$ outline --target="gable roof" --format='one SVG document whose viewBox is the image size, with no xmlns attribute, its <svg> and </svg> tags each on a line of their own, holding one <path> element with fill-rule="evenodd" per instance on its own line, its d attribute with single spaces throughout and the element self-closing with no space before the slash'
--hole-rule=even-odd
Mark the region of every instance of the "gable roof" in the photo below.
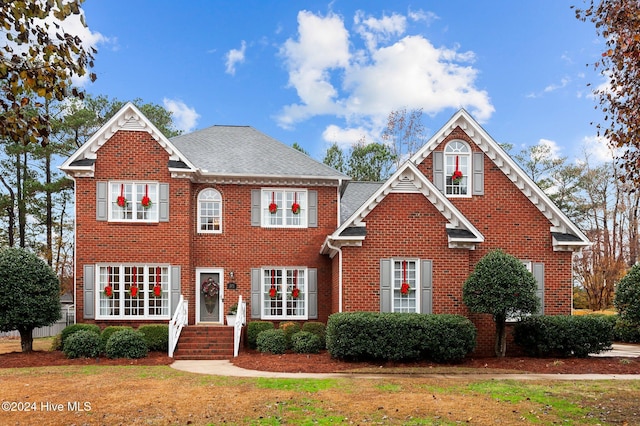
<svg viewBox="0 0 640 426">
<path fill-rule="evenodd" d="M 195 168 L 188 159 L 181 154 L 176 148 L 134 104 L 130 102 L 125 105 L 85 143 L 61 165 L 60 169 L 70 174 L 93 177 L 95 161 L 97 157 L 97 152 L 118 130 L 141 131 L 149 133 L 165 150 L 169 156 L 170 163 L 167 167 L 178 169 L 182 172 L 194 172 Z"/>
<path fill-rule="evenodd" d="M 94 173 L 95 162 L 98 150 L 119 130 L 138 131 L 146 131 L 166 150 L 169 156 L 167 167 L 174 177 L 186 177 L 196 181 L 223 183 L 251 182 L 289 184 L 304 182 L 308 184 L 339 186 L 350 178 L 328 166 L 313 159 L 307 155 L 272 138 L 248 126 L 214 126 L 202 130 L 168 139 L 131 103 L 127 103 L 81 147 L 62 164 L 60 169 L 71 175 L 91 177 Z"/>
<path fill-rule="evenodd" d="M 201 178 L 218 181 L 240 179 L 250 177 L 280 178 L 287 179 L 298 178 L 324 180 L 348 180 L 349 177 L 295 149 L 248 126 L 221 126 L 217 125 L 188 134 L 174 137 L 170 140 L 196 167 Z"/>
<path fill-rule="evenodd" d="M 585 234 L 569 219 L 504 150 L 471 116 L 466 110 L 460 108 L 445 125 L 428 140 L 426 144 L 408 160 L 415 164 L 421 163 L 451 132 L 460 127 L 498 168 L 505 174 L 551 223 L 550 230 L 552 234 L 554 250 L 574 250 L 591 244 Z"/>
<path fill-rule="evenodd" d="M 476 243 L 484 242 L 484 237 L 466 217 L 457 209 L 445 195 L 440 192 L 430 180 L 425 177 L 411 161 L 407 161 L 385 182 L 379 185 L 377 189 L 345 220 L 335 232 L 327 237 L 320 252 L 334 256 L 336 247 L 347 245 L 361 245 L 366 235 L 366 216 L 391 193 L 420 193 L 438 210 L 447 221 L 446 227 L 442 231 L 447 233 L 450 248 L 464 248 L 473 249 Z M 356 203 L 357 198 L 362 196 L 363 192 L 361 189 L 368 190 L 374 189 L 374 183 L 367 188 L 357 184 L 354 191 L 349 192 L 350 183 L 345 192 L 347 203 Z"/>
</svg>

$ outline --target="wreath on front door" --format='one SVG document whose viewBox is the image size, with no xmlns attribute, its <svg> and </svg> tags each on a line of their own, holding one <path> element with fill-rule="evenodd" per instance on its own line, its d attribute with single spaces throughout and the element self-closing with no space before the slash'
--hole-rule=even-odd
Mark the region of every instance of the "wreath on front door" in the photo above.
<svg viewBox="0 0 640 426">
<path fill-rule="evenodd" d="M 219 292 L 219 287 L 218 283 L 213 280 L 214 279 L 210 277 L 202 283 L 201 287 L 201 291 L 205 298 L 213 298 L 217 296 Z"/>
</svg>

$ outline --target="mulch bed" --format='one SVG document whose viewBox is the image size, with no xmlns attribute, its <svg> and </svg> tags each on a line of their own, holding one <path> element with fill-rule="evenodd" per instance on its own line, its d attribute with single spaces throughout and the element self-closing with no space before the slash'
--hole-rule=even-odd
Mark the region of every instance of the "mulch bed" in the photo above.
<svg viewBox="0 0 640 426">
<path fill-rule="evenodd" d="M 518 357 L 492 358 L 469 358 L 455 364 L 438 364 L 430 362 L 401 363 L 379 362 L 347 362 L 334 359 L 325 351 L 319 354 L 306 354 L 286 353 L 281 355 L 265 354 L 243 348 L 238 358 L 232 359 L 232 363 L 239 367 L 255 370 L 279 372 L 303 372 L 326 373 L 367 368 L 375 368 L 381 371 L 391 368 L 421 368 L 439 370 L 445 368 L 449 371 L 454 368 L 476 369 L 478 373 L 500 370 L 511 372 L 518 372 L 568 374 L 640 374 L 640 358 L 599 357 L 579 358 L 540 358 Z M 0 368 L 40 367 L 45 366 L 78 365 L 170 365 L 174 360 L 162 352 L 151 352 L 146 358 L 136 359 L 110 359 L 105 357 L 85 359 L 67 359 L 61 351 L 35 351 L 30 353 L 14 352 L 0 355 Z"/>
</svg>

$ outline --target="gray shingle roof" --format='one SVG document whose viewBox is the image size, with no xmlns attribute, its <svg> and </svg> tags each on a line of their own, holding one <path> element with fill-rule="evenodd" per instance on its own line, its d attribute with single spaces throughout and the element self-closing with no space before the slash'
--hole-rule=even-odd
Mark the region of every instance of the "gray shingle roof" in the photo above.
<svg viewBox="0 0 640 426">
<path fill-rule="evenodd" d="M 348 177 L 328 166 L 315 160 L 301 152 L 266 135 L 249 126 L 213 126 L 192 133 L 178 136 L 170 139 L 171 143 L 193 164 L 205 174 L 241 176 L 307 177 L 335 179 L 348 179 Z"/>
<path fill-rule="evenodd" d="M 383 184 L 382 182 L 349 182 L 342 196 L 341 201 L 340 223 L 342 224 L 366 202 Z"/>
</svg>

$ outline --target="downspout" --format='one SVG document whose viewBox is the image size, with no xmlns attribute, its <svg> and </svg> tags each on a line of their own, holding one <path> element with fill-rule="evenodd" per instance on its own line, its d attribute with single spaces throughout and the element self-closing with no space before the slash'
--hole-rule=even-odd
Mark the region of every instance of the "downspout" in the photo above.
<svg viewBox="0 0 640 426">
<path fill-rule="evenodd" d="M 74 237 L 73 260 L 73 295 L 74 317 L 74 324 L 78 323 L 78 308 L 77 285 L 77 234 L 78 236 L 77 227 L 77 181 L 75 176 L 71 176 L 67 175 L 74 183 Z M 83 304 L 87 302 L 83 299 Z"/>
<path fill-rule="evenodd" d="M 329 237 L 326 242 L 328 249 L 334 250 L 338 252 L 339 260 L 339 299 L 338 304 L 339 302 L 338 312 L 343 312 L 343 288 L 342 257 L 342 253 L 341 248 L 332 245 Z"/>
</svg>

